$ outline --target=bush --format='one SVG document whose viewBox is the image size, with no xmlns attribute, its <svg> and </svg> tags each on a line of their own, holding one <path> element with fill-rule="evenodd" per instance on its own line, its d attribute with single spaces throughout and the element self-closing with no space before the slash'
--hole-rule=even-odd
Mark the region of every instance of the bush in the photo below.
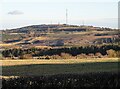
<svg viewBox="0 0 120 89">
<path fill-rule="evenodd" d="M 61 59 L 61 56 L 57 55 L 53 55 L 49 57 L 52 59 Z"/>
<path fill-rule="evenodd" d="M 102 58 L 103 55 L 99 52 L 98 52 L 94 54 L 96 55 L 95 56 L 99 58 Z"/>
<path fill-rule="evenodd" d="M 33 58 L 31 54 L 25 54 L 23 55 L 22 55 L 18 58 L 23 59 L 32 59 Z"/>
<path fill-rule="evenodd" d="M 61 58 L 66 59 L 71 59 L 72 57 L 73 56 L 67 53 L 62 53 L 60 54 Z"/>
<path fill-rule="evenodd" d="M 93 53 L 89 53 L 88 56 L 92 58 L 96 57 L 95 56 Z"/>
<path fill-rule="evenodd" d="M 87 58 L 87 55 L 82 53 L 82 54 L 77 55 L 78 60 L 80 57 L 80 59 Z"/>
<path fill-rule="evenodd" d="M 120 51 L 117 51 L 116 54 L 117 57 L 120 58 Z"/>
<path fill-rule="evenodd" d="M 117 56 L 115 51 L 112 49 L 108 50 L 107 51 L 108 57 L 116 57 Z"/>
</svg>

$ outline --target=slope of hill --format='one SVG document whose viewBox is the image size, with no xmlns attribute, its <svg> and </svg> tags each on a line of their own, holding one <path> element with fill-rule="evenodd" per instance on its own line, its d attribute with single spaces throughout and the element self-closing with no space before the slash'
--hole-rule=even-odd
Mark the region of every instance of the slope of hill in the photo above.
<svg viewBox="0 0 120 89">
<path fill-rule="evenodd" d="M 14 29 L 10 29 L 5 31 L 3 31 L 2 38 L 3 38 L 1 43 L 0 44 L 3 48 L 6 47 L 17 48 L 22 47 L 24 46 L 25 48 L 32 47 L 50 46 L 54 47 L 59 46 L 75 46 L 88 45 L 103 44 L 114 43 L 118 43 L 119 41 L 119 34 L 117 29 L 104 28 L 89 26 L 78 26 L 74 25 L 58 24 L 54 24 L 48 25 L 42 24 L 44 25 L 35 25 L 18 28 Z"/>
</svg>

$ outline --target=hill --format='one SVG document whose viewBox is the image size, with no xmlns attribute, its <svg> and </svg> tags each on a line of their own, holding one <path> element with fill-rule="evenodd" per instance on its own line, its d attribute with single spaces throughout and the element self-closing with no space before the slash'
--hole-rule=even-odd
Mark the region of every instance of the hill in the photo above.
<svg viewBox="0 0 120 89">
<path fill-rule="evenodd" d="M 119 34 L 117 29 L 104 28 L 89 26 L 79 26 L 75 25 L 57 24 L 51 24 L 47 25 L 44 24 L 40 25 L 34 25 L 18 28 L 14 29 L 10 29 L 3 31 L 2 32 L 2 38 L 3 38 L 1 43 L 0 44 L 1 47 L 6 48 L 18 48 L 23 47 L 21 48 L 39 47 L 46 48 L 48 45 L 48 47 L 53 46 L 51 47 L 71 46 L 91 45 L 101 44 L 118 43 L 119 41 Z"/>
</svg>

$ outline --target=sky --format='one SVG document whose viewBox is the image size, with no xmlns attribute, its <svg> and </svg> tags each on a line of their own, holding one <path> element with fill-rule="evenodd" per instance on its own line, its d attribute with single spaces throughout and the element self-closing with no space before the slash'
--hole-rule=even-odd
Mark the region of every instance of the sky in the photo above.
<svg viewBox="0 0 120 89">
<path fill-rule="evenodd" d="M 102 27 L 118 28 L 118 19 L 117 21 L 118 15 L 118 1 L 120 0 L 0 0 L 0 29 L 8 29 L 21 27 L 30 25 L 49 24 L 57 24 L 59 23 L 64 24 L 66 20 L 66 8 L 68 11 L 68 24 L 81 25 L 97 26 Z"/>
</svg>

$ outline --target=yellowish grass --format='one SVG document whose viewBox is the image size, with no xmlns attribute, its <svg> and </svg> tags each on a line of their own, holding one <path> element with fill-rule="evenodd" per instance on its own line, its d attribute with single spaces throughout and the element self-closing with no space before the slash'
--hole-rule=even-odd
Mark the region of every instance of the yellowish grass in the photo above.
<svg viewBox="0 0 120 89">
<path fill-rule="evenodd" d="M 2 43 L 1 42 L 0 47 L 6 47 L 13 46 L 22 42 L 15 42 L 13 43 Z"/>
<path fill-rule="evenodd" d="M 1 47 L 12 46 L 12 44 L 1 43 L 0 46 Z"/>
<path fill-rule="evenodd" d="M 44 48 L 42 49 L 47 48 L 53 48 L 49 46 L 33 46 L 36 48 Z"/>
<path fill-rule="evenodd" d="M 2 66 L 7 66 L 22 65 L 37 64 L 67 64 L 82 63 L 90 63 L 94 62 L 92 63 L 97 62 L 120 62 L 120 60 L 117 58 L 98 58 L 96 59 L 64 59 L 52 60 L 54 59 L 48 60 L 43 60 L 31 59 L 25 60 L 27 59 L 21 60 L 0 60 L 1 67 Z"/>
<path fill-rule="evenodd" d="M 34 38 L 28 42 L 32 42 L 36 40 L 48 40 L 50 38 L 44 37 L 36 37 Z"/>
</svg>

